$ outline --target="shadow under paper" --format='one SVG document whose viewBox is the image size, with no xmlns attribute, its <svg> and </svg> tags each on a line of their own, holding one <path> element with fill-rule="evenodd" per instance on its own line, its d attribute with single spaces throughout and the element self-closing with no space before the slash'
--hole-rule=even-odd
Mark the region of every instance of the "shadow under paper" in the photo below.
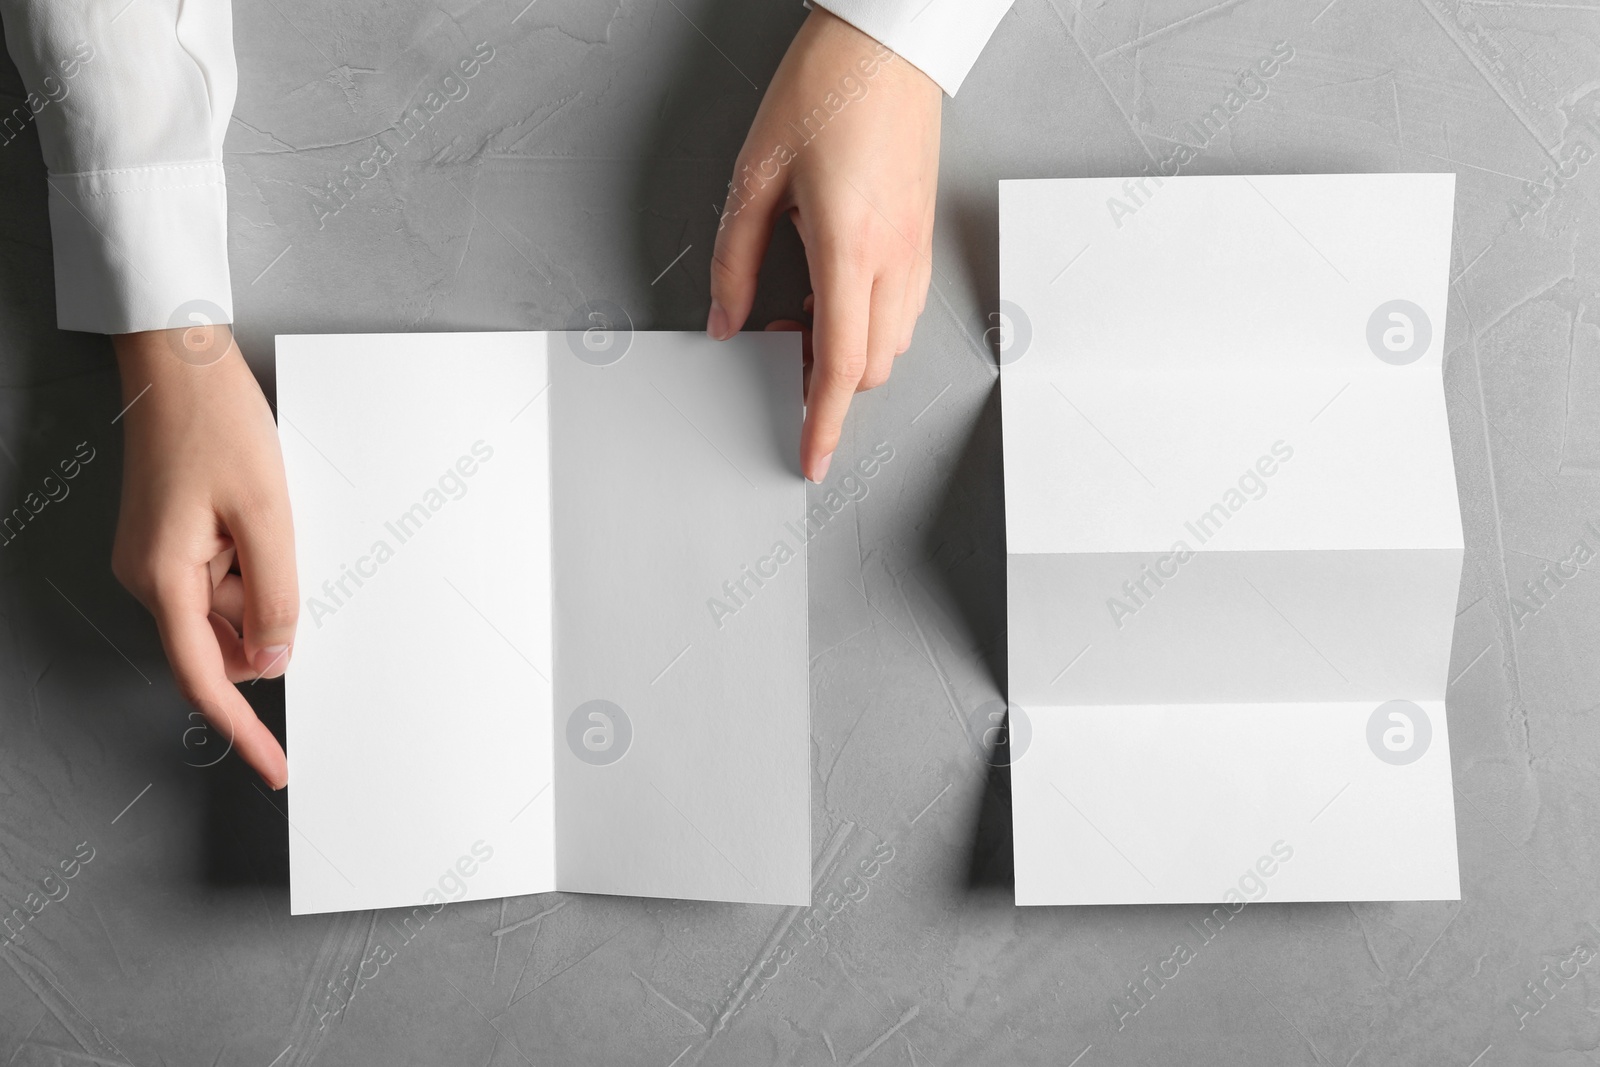
<svg viewBox="0 0 1600 1067">
<path fill-rule="evenodd" d="M 1009 728 L 1009 715 L 996 731 L 982 709 L 1007 695 L 1005 506 L 1002 454 L 1000 389 L 996 381 L 974 417 L 957 454 L 946 459 L 953 464 L 923 542 L 925 585 L 951 626 L 951 642 L 980 659 L 994 687 L 994 694 L 963 710 L 968 732 L 966 758 L 977 759 L 984 768 L 983 789 L 971 825 L 971 841 L 965 885 L 969 891 L 1009 890 L 1014 883 Z"/>
</svg>

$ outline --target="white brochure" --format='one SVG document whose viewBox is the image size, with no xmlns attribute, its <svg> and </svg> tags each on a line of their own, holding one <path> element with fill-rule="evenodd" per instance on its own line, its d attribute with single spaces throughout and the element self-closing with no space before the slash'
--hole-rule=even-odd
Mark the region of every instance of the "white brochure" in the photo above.
<svg viewBox="0 0 1600 1067">
<path fill-rule="evenodd" d="M 292 913 L 408 906 L 558 890 L 799 905 L 810 901 L 808 649 L 804 487 L 794 455 L 802 417 L 799 335 L 750 333 L 719 344 L 698 334 L 593 332 L 281 336 L 277 341 L 279 420 L 295 523 L 302 609 L 287 685 Z"/>
<path fill-rule="evenodd" d="M 1445 694 L 1463 543 L 1441 374 L 1452 224 L 1453 174 L 1358 174 L 1003 181 L 1000 186 L 1002 362 L 1016 895 L 1018 904 L 1444 899 L 1459 897 Z"/>
</svg>

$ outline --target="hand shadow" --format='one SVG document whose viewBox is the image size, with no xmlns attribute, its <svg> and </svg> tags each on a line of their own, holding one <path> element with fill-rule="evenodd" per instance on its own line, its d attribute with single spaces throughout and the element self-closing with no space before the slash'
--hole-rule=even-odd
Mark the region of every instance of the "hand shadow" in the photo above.
<svg viewBox="0 0 1600 1067">
<path fill-rule="evenodd" d="M 6 654 L 14 677 L 28 679 L 28 692 L 0 699 L 0 733 L 6 737 L 7 759 L 25 767 L 34 789 L 20 798 L 38 818 L 64 817 L 83 822 L 84 836 L 111 848 L 143 832 L 137 782 L 204 813 L 192 822 L 168 825 L 162 833 L 197 830 L 200 879 L 209 885 L 287 885 L 287 823 L 252 787 L 256 776 L 235 756 L 200 755 L 186 705 L 171 678 L 154 623 L 140 604 L 120 587 L 109 568 L 120 496 L 124 405 L 107 338 L 57 329 L 46 176 L 35 127 L 31 125 L 0 145 L 0 186 L 10 191 L 0 206 L 0 231 L 8 236 L 0 263 L 4 340 L 0 352 L 0 509 L 0 585 L 9 599 L 6 615 L 22 622 Z M 276 680 L 242 688 L 268 727 L 283 737 L 283 682 Z M 11 63 L 0 62 L 0 97 L 19 99 L 26 94 Z"/>
<path fill-rule="evenodd" d="M 807 12 L 800 4 L 780 10 L 729 0 L 710 0 L 693 6 L 687 14 L 664 7 L 663 44 L 676 50 L 658 90 L 661 100 L 651 139 L 638 159 L 633 198 L 639 302 L 635 328 L 704 330 L 710 303 L 710 263 L 736 159 L 771 78 Z M 775 318 L 798 318 L 809 284 L 803 249 L 791 225 L 779 219 L 763 269 L 754 309 L 745 328 L 759 330 Z M 657 279 L 657 272 L 692 243 L 692 251 Z"/>
</svg>

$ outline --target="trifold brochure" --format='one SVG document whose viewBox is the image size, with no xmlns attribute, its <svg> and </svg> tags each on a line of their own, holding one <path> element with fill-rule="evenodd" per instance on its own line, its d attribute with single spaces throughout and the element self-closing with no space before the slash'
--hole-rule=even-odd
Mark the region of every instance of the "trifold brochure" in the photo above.
<svg viewBox="0 0 1600 1067">
<path fill-rule="evenodd" d="M 700 334 L 592 332 L 283 336 L 276 339 L 280 430 L 294 515 L 302 613 L 287 685 L 292 913 L 421 905 L 555 890 L 796 905 L 810 902 L 810 766 L 805 489 L 795 461 L 802 413 L 799 335 L 750 333 L 719 344 Z"/>
<path fill-rule="evenodd" d="M 1227 903 L 1222 920 L 1250 901 L 1458 899 L 1459 889 L 1445 696 L 1463 543 L 1442 381 L 1454 179 L 1448 173 L 1002 181 L 1000 185 L 1002 387 L 1014 846 L 1018 904 Z"/>
</svg>

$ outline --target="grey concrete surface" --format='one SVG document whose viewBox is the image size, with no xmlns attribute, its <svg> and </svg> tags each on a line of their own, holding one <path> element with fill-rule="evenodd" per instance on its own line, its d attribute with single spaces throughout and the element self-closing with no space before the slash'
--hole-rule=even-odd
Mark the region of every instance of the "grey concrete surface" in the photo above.
<svg viewBox="0 0 1600 1067">
<path fill-rule="evenodd" d="M 19 1065 L 600 1064 L 888 1064 L 1571 1065 L 1600 1060 L 1600 905 L 1596 905 L 1600 585 L 1585 568 L 1528 612 L 1513 598 L 1579 541 L 1600 549 L 1599 163 L 1600 149 L 1600 4 L 1477 0 L 1019 0 L 946 115 L 933 295 L 891 383 L 856 404 L 844 454 L 890 441 L 897 456 L 811 548 L 814 844 L 820 912 L 559 894 L 452 906 L 404 941 L 393 913 L 289 917 L 283 798 L 263 795 L 232 758 L 215 765 L 174 689 L 151 623 L 108 573 L 121 458 L 115 378 L 104 340 L 54 330 L 42 162 L 32 132 L 0 148 L 0 500 L 7 509 L 82 442 L 93 452 L 70 491 L 0 551 L 0 896 L 17 903 L 77 852 L 76 876 L 0 954 L 0 1062 Z M 1241 69 L 1285 40 L 1296 54 L 1189 172 L 1454 170 L 1459 176 L 1445 377 L 1467 542 L 1449 694 L 1463 896 L 1461 902 L 1253 905 L 1119 1029 L 1111 1002 L 1182 940 L 1199 907 L 1013 908 L 1005 776 L 977 756 L 963 723 L 1004 688 L 1004 555 L 996 374 L 983 334 L 996 303 L 996 179 L 1135 173 L 1223 97 Z M 701 326 L 716 208 L 744 130 L 803 11 L 796 1 L 244 0 L 234 5 L 242 82 L 226 159 L 240 336 L 268 382 L 275 332 L 560 327 L 586 299 L 622 303 L 640 329 Z M 326 188 L 373 154 L 378 133 L 480 42 L 495 52 L 470 89 L 342 205 Z M 775 242 L 755 321 L 795 312 L 806 290 L 800 246 L 786 228 Z M 245 688 L 265 718 L 282 728 L 281 684 Z M 0 79 L 8 109 L 21 92 L 8 63 Z"/>
</svg>

